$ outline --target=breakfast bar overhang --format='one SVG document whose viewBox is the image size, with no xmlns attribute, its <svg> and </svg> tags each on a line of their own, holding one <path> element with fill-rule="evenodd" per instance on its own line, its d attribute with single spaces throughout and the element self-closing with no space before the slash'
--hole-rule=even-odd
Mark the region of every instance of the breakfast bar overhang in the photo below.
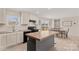
<svg viewBox="0 0 79 59">
<path fill-rule="evenodd" d="M 58 32 L 52 31 L 37 31 L 39 32 L 35 32 L 26 34 L 27 38 L 27 50 L 30 51 L 48 51 L 53 45 L 54 47 L 54 35 L 58 34 Z"/>
</svg>

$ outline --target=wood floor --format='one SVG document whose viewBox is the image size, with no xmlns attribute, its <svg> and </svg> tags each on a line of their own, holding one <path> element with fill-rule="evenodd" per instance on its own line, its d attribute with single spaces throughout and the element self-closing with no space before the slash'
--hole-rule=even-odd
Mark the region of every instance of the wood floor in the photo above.
<svg viewBox="0 0 79 59">
<path fill-rule="evenodd" d="M 61 38 L 55 38 L 56 43 L 54 47 L 53 49 L 53 47 L 49 50 L 54 51 L 79 51 L 79 37 L 74 37 L 65 39 Z"/>
<path fill-rule="evenodd" d="M 61 38 L 55 38 L 55 42 L 56 42 L 55 46 L 50 48 L 49 51 L 79 51 L 79 37 L 72 37 L 70 38 L 65 39 Z M 19 44 L 15 46 L 9 47 L 3 50 L 4 51 L 27 51 L 27 43 L 23 44 Z"/>
</svg>

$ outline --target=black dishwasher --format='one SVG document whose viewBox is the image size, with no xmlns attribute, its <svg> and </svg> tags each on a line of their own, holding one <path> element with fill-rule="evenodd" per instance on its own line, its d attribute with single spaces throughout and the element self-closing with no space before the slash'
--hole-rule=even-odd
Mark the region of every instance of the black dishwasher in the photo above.
<svg viewBox="0 0 79 59">
<path fill-rule="evenodd" d="M 26 43 L 27 41 L 27 36 L 24 34 L 31 33 L 31 31 L 24 31 L 23 36 L 24 36 L 23 39 L 23 43 Z"/>
</svg>

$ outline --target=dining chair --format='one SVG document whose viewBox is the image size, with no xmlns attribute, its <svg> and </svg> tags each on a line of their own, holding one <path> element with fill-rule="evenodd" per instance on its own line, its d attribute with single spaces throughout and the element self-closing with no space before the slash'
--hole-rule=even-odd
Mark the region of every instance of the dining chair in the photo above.
<svg viewBox="0 0 79 59">
<path fill-rule="evenodd" d="M 60 29 L 61 38 L 68 38 L 69 27 L 68 30 L 64 31 L 66 30 L 61 31 Z"/>
</svg>

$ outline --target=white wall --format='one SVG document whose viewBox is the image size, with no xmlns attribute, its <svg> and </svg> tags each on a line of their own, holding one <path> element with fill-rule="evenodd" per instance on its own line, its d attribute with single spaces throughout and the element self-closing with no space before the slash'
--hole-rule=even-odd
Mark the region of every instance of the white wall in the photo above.
<svg viewBox="0 0 79 59">
<path fill-rule="evenodd" d="M 68 32 L 69 36 L 79 36 L 79 16 L 75 16 L 73 17 L 65 17 L 61 19 L 61 27 L 69 28 L 69 34 Z M 63 20 L 64 21 L 72 21 L 72 26 L 71 27 L 63 26 L 62 25 Z M 74 24 L 75 23 L 77 24 Z"/>
</svg>

